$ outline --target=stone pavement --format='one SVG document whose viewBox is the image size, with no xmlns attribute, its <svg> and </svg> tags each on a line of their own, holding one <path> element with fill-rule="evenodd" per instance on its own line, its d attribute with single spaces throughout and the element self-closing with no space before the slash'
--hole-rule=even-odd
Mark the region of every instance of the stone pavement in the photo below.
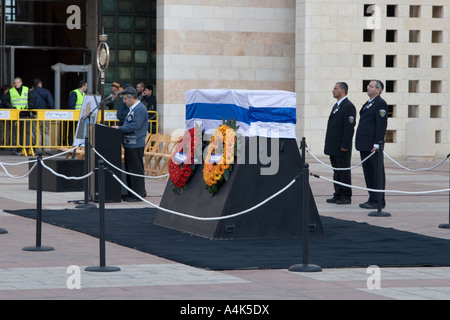
<svg viewBox="0 0 450 320">
<path fill-rule="evenodd" d="M 98 239 L 73 231 L 46 224 L 42 228 L 42 245 L 54 247 L 55 251 L 43 252 L 24 252 L 23 247 L 35 245 L 36 225 L 34 220 L 7 214 L 2 210 L 36 209 L 36 192 L 28 189 L 28 178 L 18 179 L 9 177 L 0 166 L 0 227 L 7 230 L 8 234 L 0 234 L 0 300 L 34 299 L 57 300 L 81 299 L 86 300 L 201 300 L 228 301 L 251 300 L 264 301 L 295 300 L 375 300 L 397 299 L 406 300 L 450 300 L 450 267 L 423 267 L 381 268 L 378 273 L 373 274 L 365 268 L 325 269 L 316 273 L 294 272 L 287 270 L 240 270 L 212 271 L 195 268 L 112 243 L 106 243 L 106 265 L 120 267 L 121 271 L 108 273 L 85 272 L 85 266 L 99 266 L 99 243 Z M 366 201 L 368 192 L 354 188 L 353 204 L 341 206 L 324 202 L 332 193 L 332 183 L 311 177 L 310 182 L 320 215 L 352 220 L 441 238 L 450 239 L 450 229 L 438 228 L 439 224 L 449 223 L 449 193 L 411 195 L 387 193 L 387 210 L 392 217 L 368 217 L 369 210 L 359 209 L 358 204 Z M 408 172 L 387 159 L 387 190 L 415 191 L 419 192 L 449 188 L 449 161 L 432 171 Z M 43 209 L 73 208 L 75 204 L 71 201 L 83 199 L 83 192 L 50 193 L 43 192 Z M 159 204 L 166 182 L 160 180 L 146 179 L 148 195 L 146 199 L 152 203 Z M 328 178 L 332 178 L 332 171 L 308 156 L 311 172 Z M 0 163 L 5 164 L 21 162 L 28 159 L 9 155 L 4 151 L 0 151 Z M 107 208 L 129 208 L 150 207 L 147 203 L 124 203 L 106 204 Z M 20 176 L 27 173 L 27 165 L 5 166 L 11 175 Z M 429 168 L 437 162 L 400 162 L 405 166 L 412 168 Z M 361 167 L 353 171 L 353 186 L 364 186 Z M 371 281 L 371 275 L 380 275 L 379 282 Z M 375 282 L 380 288 L 370 288 Z"/>
</svg>

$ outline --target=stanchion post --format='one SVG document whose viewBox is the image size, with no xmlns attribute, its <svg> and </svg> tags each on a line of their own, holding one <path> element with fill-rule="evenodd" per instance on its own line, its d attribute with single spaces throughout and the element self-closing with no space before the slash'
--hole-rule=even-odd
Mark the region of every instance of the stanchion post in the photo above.
<svg viewBox="0 0 450 320">
<path fill-rule="evenodd" d="M 41 252 L 46 251 L 53 251 L 54 249 L 53 247 L 43 246 L 41 245 L 42 239 L 42 180 L 42 153 L 40 150 L 37 155 L 37 165 L 36 169 L 37 171 L 37 180 L 36 184 L 37 188 L 37 195 L 36 230 L 36 246 L 23 247 L 23 251 Z"/>
<path fill-rule="evenodd" d="M 441 224 L 440 223 L 439 228 L 450 229 L 450 189 L 449 191 L 449 223 L 445 224 Z M 449 190 L 450 188 L 450 163 L 449 165 Z M 447 157 L 447 158 L 450 157 L 450 153 Z"/>
<path fill-rule="evenodd" d="M 88 178 L 84 178 L 84 203 L 80 204 L 75 207 L 77 209 L 85 209 L 83 210 L 95 209 L 98 207 L 94 204 L 89 203 L 90 199 L 88 198 L 90 197 L 89 190 L 89 182 Z M 85 151 L 84 168 L 84 172 L 86 176 L 89 173 L 90 155 L 90 149 L 89 138 L 85 137 Z"/>
<path fill-rule="evenodd" d="M 294 265 L 289 267 L 289 271 L 296 272 L 321 272 L 322 270 L 320 266 L 314 265 L 309 264 L 309 164 L 305 163 L 303 166 L 302 179 L 302 194 L 303 192 L 302 201 L 302 211 L 303 216 L 302 223 L 303 253 L 303 263 Z"/>
<path fill-rule="evenodd" d="M 99 224 L 100 232 L 99 238 L 100 260 L 100 266 L 85 267 L 85 271 L 94 272 L 113 272 L 120 271 L 120 268 L 112 266 L 106 266 L 105 249 L 105 169 L 103 160 L 99 160 L 98 165 L 98 179 L 99 201 L 99 216 L 100 226 Z"/>
<path fill-rule="evenodd" d="M 380 190 L 382 185 L 383 179 L 383 173 L 382 175 L 383 167 L 384 155 L 383 151 L 384 145 L 383 141 L 379 141 L 378 158 L 378 186 Z M 377 195 L 378 199 L 378 206 L 377 211 L 371 212 L 367 215 L 369 216 L 376 217 L 390 217 L 391 215 L 390 213 L 382 211 L 382 193 L 378 191 Z"/>
<path fill-rule="evenodd" d="M 307 138 L 303 137 L 301 143 L 301 148 L 302 166 L 306 163 L 306 139 Z"/>
</svg>

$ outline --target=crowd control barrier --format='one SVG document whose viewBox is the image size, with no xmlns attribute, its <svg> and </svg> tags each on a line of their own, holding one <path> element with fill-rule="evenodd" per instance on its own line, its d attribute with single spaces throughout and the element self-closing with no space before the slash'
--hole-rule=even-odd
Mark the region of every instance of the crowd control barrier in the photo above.
<svg viewBox="0 0 450 320">
<path fill-rule="evenodd" d="M 53 150 L 72 147 L 77 128 L 78 122 L 80 118 L 80 110 L 42 110 L 44 109 L 34 110 L 0 109 L 0 149 L 20 150 L 21 153 L 26 156 L 35 156 L 36 149 Z M 159 116 L 157 112 L 153 111 L 149 111 L 149 134 L 159 133 Z M 104 110 L 104 124 L 108 126 L 112 126 L 118 123 L 115 110 L 108 111 Z M 97 118 L 97 123 L 102 123 L 101 112 Z"/>
</svg>

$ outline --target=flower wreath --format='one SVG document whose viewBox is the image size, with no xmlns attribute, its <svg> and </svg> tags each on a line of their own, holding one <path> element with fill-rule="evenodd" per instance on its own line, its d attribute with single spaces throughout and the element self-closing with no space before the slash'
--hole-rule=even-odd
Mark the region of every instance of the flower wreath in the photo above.
<svg viewBox="0 0 450 320">
<path fill-rule="evenodd" d="M 198 135 L 199 131 L 197 128 L 193 128 L 186 132 L 183 137 L 177 145 L 171 157 L 169 167 L 169 175 L 174 188 L 173 187 L 173 192 L 180 194 L 183 190 L 187 188 L 187 183 L 194 173 L 196 167 L 195 162 L 195 152 L 198 146 L 200 141 Z M 187 150 L 187 155 L 183 154 L 183 150 Z M 179 155 L 181 155 L 184 159 L 180 159 Z"/>
<path fill-rule="evenodd" d="M 233 168 L 234 159 L 237 151 L 237 143 L 236 132 L 238 128 L 236 125 L 236 120 L 231 121 L 229 120 L 215 130 L 215 131 L 208 146 L 203 170 L 203 176 L 206 186 L 210 193 L 214 195 L 218 191 L 218 187 L 225 181 L 228 181 Z M 218 151 L 222 151 L 222 154 L 216 153 Z"/>
</svg>

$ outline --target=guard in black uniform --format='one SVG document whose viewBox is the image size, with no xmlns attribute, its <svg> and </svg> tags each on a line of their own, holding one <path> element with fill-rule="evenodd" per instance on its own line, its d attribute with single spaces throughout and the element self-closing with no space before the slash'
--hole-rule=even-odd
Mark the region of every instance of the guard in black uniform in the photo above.
<svg viewBox="0 0 450 320">
<path fill-rule="evenodd" d="M 354 130 L 356 119 L 356 109 L 352 102 L 347 98 L 348 90 L 348 85 L 344 82 L 338 82 L 333 89 L 333 96 L 337 101 L 333 108 L 328 120 L 324 152 L 325 154 L 330 156 L 330 161 L 333 168 L 340 169 L 350 168 Z M 335 191 L 332 198 L 325 200 L 329 203 L 344 204 L 351 204 L 352 188 L 335 183 L 334 186 Z M 333 180 L 339 182 L 351 185 L 351 170 L 334 170 Z"/>
<path fill-rule="evenodd" d="M 360 118 L 358 128 L 356 134 L 355 147 L 360 152 L 361 160 L 366 159 L 373 152 L 379 150 L 379 141 L 384 143 L 388 121 L 388 107 L 386 101 L 380 96 L 384 88 L 383 82 L 377 80 L 372 80 L 367 87 L 367 93 L 370 99 L 364 104 L 360 112 Z M 367 161 L 363 162 L 363 169 L 366 185 L 368 189 L 372 189 L 385 190 L 385 177 L 384 162 L 380 173 L 378 168 L 379 157 L 376 153 Z M 378 197 L 377 192 L 369 192 L 369 198 L 367 202 L 360 204 L 360 208 L 373 209 L 378 208 Z M 382 208 L 385 208 L 385 194 L 382 192 Z M 382 182 L 379 186 L 379 175 L 382 175 Z"/>
</svg>

